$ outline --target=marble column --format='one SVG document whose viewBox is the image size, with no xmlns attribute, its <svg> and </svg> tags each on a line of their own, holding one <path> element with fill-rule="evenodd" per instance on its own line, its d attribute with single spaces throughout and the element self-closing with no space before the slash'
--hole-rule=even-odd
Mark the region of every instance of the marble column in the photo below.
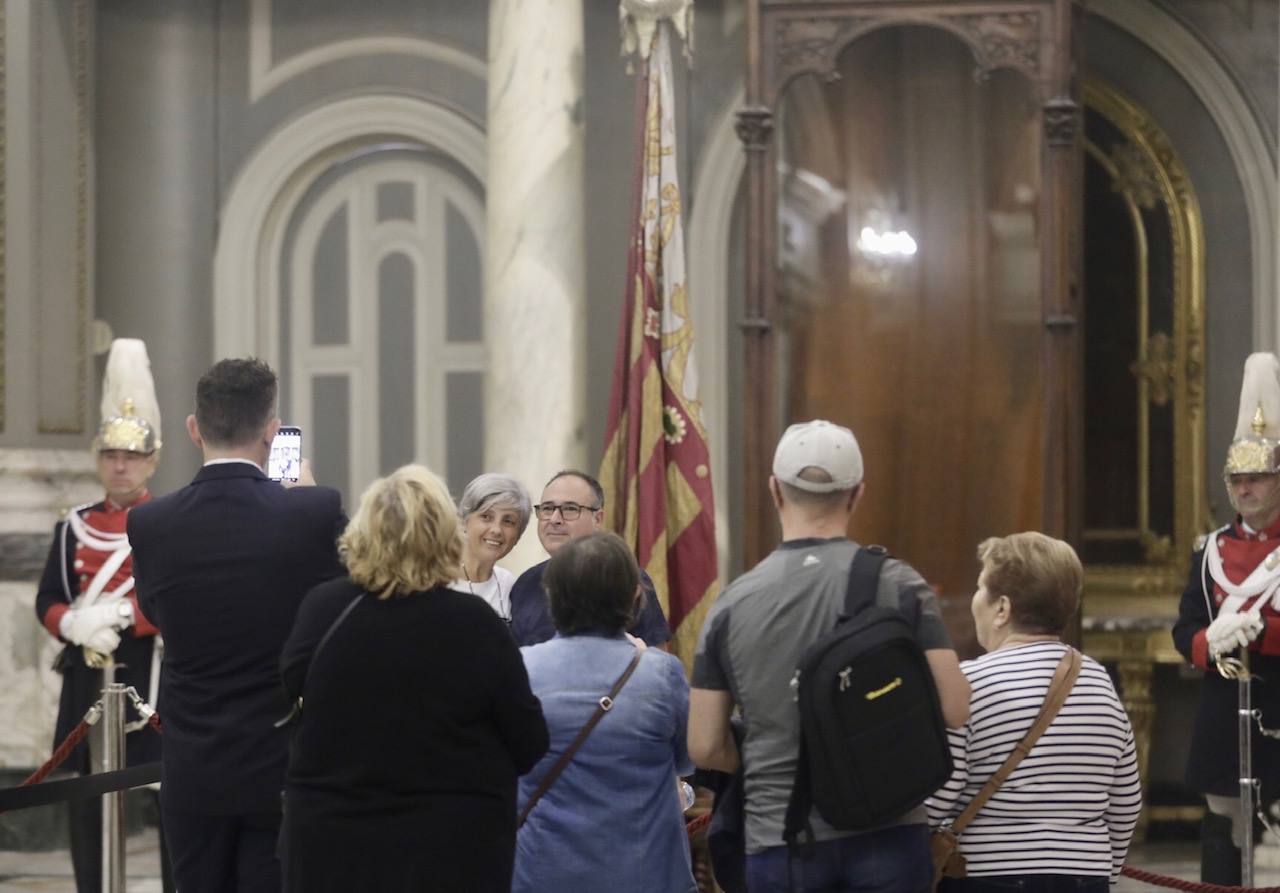
<svg viewBox="0 0 1280 893">
<path fill-rule="evenodd" d="M 185 436 L 183 421 L 194 405 L 195 383 L 212 361 L 212 262 L 218 212 L 217 179 L 218 4 L 200 0 L 112 0 L 98 4 L 96 95 L 97 198 L 96 285 L 97 315 L 111 325 L 116 336 L 143 338 L 147 344 L 156 383 L 166 449 L 151 487 L 162 494 L 185 484 L 199 465 L 199 457 Z"/>
<path fill-rule="evenodd" d="M 492 0 L 489 16 L 487 235 L 485 270 L 485 330 L 489 353 L 489 371 L 485 395 L 486 469 L 510 473 L 526 483 L 536 501 L 546 479 L 558 469 L 584 461 L 585 345 L 582 77 L 583 69 L 583 12 L 580 0 Z M 504 564 L 516 571 L 544 557 L 531 524 L 529 532 Z"/>
<path fill-rule="evenodd" d="M 40 626 L 34 611 L 35 590 L 50 548 L 54 525 L 67 508 L 102 497 L 93 460 L 88 450 L 25 449 L 0 449 L 0 574 L 0 678 L 6 681 L 0 688 L 0 767 L 35 768 L 50 755 L 61 678 L 51 669 L 59 644 Z"/>
</svg>

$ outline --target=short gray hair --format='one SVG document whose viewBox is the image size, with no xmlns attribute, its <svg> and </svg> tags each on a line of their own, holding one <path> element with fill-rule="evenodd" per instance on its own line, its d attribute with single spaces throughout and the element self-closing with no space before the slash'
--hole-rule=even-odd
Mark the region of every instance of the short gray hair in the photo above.
<svg viewBox="0 0 1280 893">
<path fill-rule="evenodd" d="M 500 473 L 484 473 L 475 478 L 466 486 L 458 503 L 458 513 L 460 520 L 464 521 L 474 513 L 484 511 L 495 506 L 514 506 L 519 514 L 518 536 L 523 535 L 532 514 L 531 499 L 527 490 L 516 478 Z"/>
</svg>

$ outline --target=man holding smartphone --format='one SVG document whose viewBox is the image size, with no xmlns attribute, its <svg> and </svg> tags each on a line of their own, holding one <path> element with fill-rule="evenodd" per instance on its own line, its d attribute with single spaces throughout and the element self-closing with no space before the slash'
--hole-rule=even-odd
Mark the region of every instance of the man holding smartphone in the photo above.
<svg viewBox="0 0 1280 893">
<path fill-rule="evenodd" d="M 277 381 L 273 370 L 257 359 L 225 359 L 214 365 L 197 383 L 195 414 L 187 418 L 187 431 L 204 456 L 204 465 L 189 486 L 130 512 L 128 527 L 140 606 L 162 631 L 166 646 L 158 706 L 164 726 L 161 810 L 178 886 L 184 893 L 208 891 L 279 891 L 281 880 L 275 848 L 281 820 L 281 792 L 287 757 L 288 732 L 272 724 L 285 710 L 278 672 L 279 655 L 303 596 L 313 585 L 343 574 L 335 543 L 346 522 L 338 491 L 318 486 L 283 487 L 263 473 L 280 420 L 276 416 Z"/>
</svg>

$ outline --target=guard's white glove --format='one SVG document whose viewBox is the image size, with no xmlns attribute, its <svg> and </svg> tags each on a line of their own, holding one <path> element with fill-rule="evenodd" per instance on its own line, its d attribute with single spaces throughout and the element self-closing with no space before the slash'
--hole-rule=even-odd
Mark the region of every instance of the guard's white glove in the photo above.
<svg viewBox="0 0 1280 893">
<path fill-rule="evenodd" d="M 1231 652 L 1239 648 L 1246 648 L 1261 632 L 1265 623 L 1259 615 L 1244 613 L 1228 613 L 1217 617 L 1206 630 L 1206 637 L 1210 652 L 1215 656 Z"/>
<path fill-rule="evenodd" d="M 83 644 L 84 648 L 104 656 L 113 654 L 120 643 L 119 633 L 111 627 L 102 627 L 86 638 Z"/>
<path fill-rule="evenodd" d="M 86 607 L 69 609 L 59 622 L 59 632 L 64 639 L 77 645 L 86 645 L 89 638 L 103 629 L 114 631 L 127 625 L 127 620 L 121 615 L 118 605 L 114 603 L 90 605 Z"/>
</svg>

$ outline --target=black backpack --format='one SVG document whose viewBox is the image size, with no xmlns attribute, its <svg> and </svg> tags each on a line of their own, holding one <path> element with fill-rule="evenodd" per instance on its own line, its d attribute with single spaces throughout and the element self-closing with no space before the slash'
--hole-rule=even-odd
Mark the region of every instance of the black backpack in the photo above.
<svg viewBox="0 0 1280 893">
<path fill-rule="evenodd" d="M 812 839 L 809 816 L 814 807 L 823 819 L 838 830 L 861 831 L 884 825 L 920 804 L 949 778 L 953 767 L 938 694 L 926 657 L 915 639 L 913 621 L 899 611 L 875 605 L 880 571 L 888 553 L 880 546 L 860 548 L 852 561 L 844 608 L 835 629 L 806 649 L 798 665 L 795 678 L 800 724 L 800 748 L 795 782 L 785 818 L 784 839 L 793 849 L 802 830 Z M 920 607 L 918 599 L 913 606 L 917 617 Z"/>
</svg>

